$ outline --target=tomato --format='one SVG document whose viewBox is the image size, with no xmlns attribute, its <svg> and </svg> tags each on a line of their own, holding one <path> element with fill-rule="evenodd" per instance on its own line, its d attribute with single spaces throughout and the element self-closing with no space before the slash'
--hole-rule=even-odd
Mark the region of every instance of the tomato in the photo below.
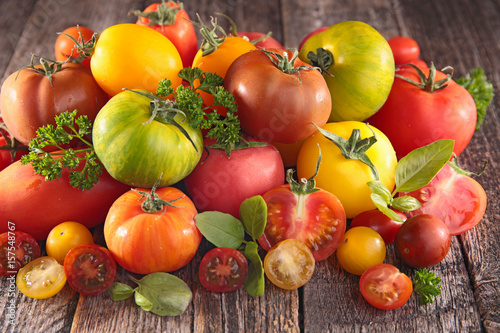
<svg viewBox="0 0 500 333">
<path fill-rule="evenodd" d="M 447 227 L 440 219 L 432 215 L 426 214 L 422 214 L 411 217 L 405 221 L 397 233 L 394 241 L 395 249 L 405 263 L 412 267 L 421 268 L 433 266 L 441 262 L 445 257 L 450 249 L 451 241 L 451 237 Z"/>
<path fill-rule="evenodd" d="M 68 282 L 73 289 L 83 295 L 96 295 L 105 292 L 112 284 L 116 275 L 116 263 L 110 252 L 103 246 L 96 244 L 80 244 L 70 250 L 67 254 L 64 261 L 64 271 Z"/>
<path fill-rule="evenodd" d="M 181 84 L 181 78 L 176 75 L 183 67 L 182 61 L 178 51 L 170 40 L 157 31 L 143 25 L 128 23 L 123 23 L 110 26 L 102 32 L 94 48 L 91 60 L 91 71 L 98 83 L 111 97 L 121 92 L 123 88 L 136 89 L 144 89 L 155 93 L 159 81 L 166 78 L 170 80 L 174 89 Z"/>
<path fill-rule="evenodd" d="M 419 58 L 420 54 L 420 48 L 417 42 L 413 38 L 405 36 L 396 36 L 388 39 L 388 43 L 393 53 L 394 57 L 395 65 L 399 65 L 408 63 Z"/>
<path fill-rule="evenodd" d="M 179 52 L 184 67 L 190 66 L 198 49 L 198 42 L 195 29 L 187 12 L 183 8 L 183 4 L 170 1 L 161 3 L 153 3 L 146 7 L 143 12 L 137 11 L 132 12 L 138 16 L 137 24 L 147 26 L 159 32 L 170 40 Z"/>
<path fill-rule="evenodd" d="M 299 178 L 309 178 L 314 174 L 319 154 L 318 143 L 321 150 L 322 158 L 318 173 L 315 178 L 316 186 L 332 193 L 339 198 L 346 212 L 346 217 L 350 219 L 364 211 L 371 210 L 376 208 L 371 199 L 371 191 L 366 183 L 375 179 L 370 167 L 358 160 L 345 158 L 338 147 L 332 142 L 327 139 L 319 132 L 306 139 L 301 148 L 297 160 L 297 173 Z M 353 121 L 327 123 L 322 129 L 348 139 L 351 135 L 354 129 L 359 129 L 361 138 L 367 138 L 375 135 L 378 141 L 365 152 L 378 171 L 380 181 L 389 189 L 393 189 L 395 184 L 394 175 L 397 162 L 396 155 L 390 142 L 384 134 L 376 128 L 361 122 Z"/>
<path fill-rule="evenodd" d="M 341 241 L 336 253 L 337 259 L 341 267 L 350 273 L 357 275 L 361 275 L 370 267 L 381 263 L 384 261 L 386 254 L 386 246 L 384 241 L 378 233 L 369 227 L 359 226 L 350 229 L 346 231 L 342 240 Z"/>
<path fill-rule="evenodd" d="M 189 138 L 184 135 L 176 126 L 160 115 L 149 121 L 152 115 L 150 107 L 151 98 L 134 91 L 124 91 L 112 98 L 101 110 L 95 120 L 93 131 L 93 140 L 95 152 L 109 173 L 120 182 L 136 187 L 152 187 L 161 176 L 159 187 L 167 186 L 177 183 L 192 171 L 200 159 L 203 146 L 203 138 L 200 130 L 193 128 L 181 113 L 175 114 L 174 121 L 187 132 Z M 138 92 L 147 93 L 143 89 Z"/>
<path fill-rule="evenodd" d="M 313 123 L 321 127 L 327 123 L 331 108 L 331 99 L 328 87 L 320 72 L 314 69 L 300 60 L 294 58 L 294 53 L 287 50 L 269 49 L 265 52 L 259 51 L 249 52 L 238 57 L 230 66 L 225 76 L 224 87 L 235 96 L 236 103 L 238 107 L 237 114 L 240 120 L 242 130 L 251 135 L 265 140 L 286 143 L 294 143 L 305 139 L 317 131 Z"/>
<path fill-rule="evenodd" d="M 301 241 L 294 239 L 286 239 L 273 246 L 267 253 L 264 259 L 264 272 L 268 279 L 277 287 L 290 290 L 299 288 L 306 284 L 311 278 L 314 272 L 315 266 L 315 260 L 309 248 Z"/>
<path fill-rule="evenodd" d="M 67 253 L 74 247 L 81 244 L 92 243 L 94 242 L 92 234 L 89 229 L 80 223 L 72 221 L 68 221 L 57 225 L 52 229 L 47 237 L 46 244 L 46 249 L 47 255 L 52 257 L 58 261 L 62 266 Z"/>
<path fill-rule="evenodd" d="M 39 245 L 34 237 L 27 233 L 19 231 L 10 231 L 0 234 L 0 274 L 4 276 L 13 276 L 23 267 L 30 262 L 39 257 L 41 253 Z M 10 227 L 15 227 L 15 223 L 10 223 Z"/>
<path fill-rule="evenodd" d="M 408 213 L 409 217 L 421 214 L 431 214 L 441 219 L 447 227 L 451 235 L 458 235 L 463 233 L 477 225 L 484 215 L 487 204 L 487 197 L 484 189 L 477 181 L 466 175 L 460 173 L 456 171 L 447 164 L 440 171 L 432 180 L 429 184 L 416 191 L 408 193 L 401 193 L 401 195 L 408 195 L 412 196 L 420 201 L 422 205 L 419 209 Z"/>
<path fill-rule="evenodd" d="M 247 39 L 255 45 L 255 47 L 263 49 L 269 49 L 273 48 L 278 49 L 283 49 L 285 48 L 280 42 L 270 35 L 259 32 L 239 32 L 236 34 L 240 37 Z M 259 40 L 256 42 L 254 41 Z"/>
<path fill-rule="evenodd" d="M 408 69 L 412 67 L 408 65 L 411 64 L 412 64 L 420 68 L 429 68 L 429 67 L 426 62 L 420 59 L 415 59 L 410 61 L 405 64 L 397 65 L 396 68 L 396 75 L 400 69 Z"/>
<path fill-rule="evenodd" d="M 199 270 L 199 278 L 202 285 L 207 289 L 216 292 L 232 292 L 238 290 L 244 283 L 248 273 L 248 264 L 247 260 L 243 254 L 236 249 L 219 247 L 211 250 L 204 255 L 200 263 Z"/>
<path fill-rule="evenodd" d="M 66 278 L 63 266 L 58 263 L 54 258 L 43 256 L 32 261 L 22 268 L 20 270 L 16 279 L 16 285 L 20 292 L 29 297 L 39 299 L 45 299 L 53 296 L 59 292 L 63 288 L 66 283 Z"/>
<path fill-rule="evenodd" d="M 22 156 L 28 153 L 28 147 L 20 144 L 17 140 L 11 138 L 4 132 L 5 136 L 0 132 L 0 171 L 4 169 L 15 161 L 20 160 Z"/>
<path fill-rule="evenodd" d="M 183 180 L 186 189 L 199 211 L 218 211 L 230 214 L 237 218 L 239 217 L 239 207 L 244 200 L 255 195 L 262 195 L 267 191 L 285 183 L 285 175 L 283 162 L 277 149 L 271 144 L 261 147 L 254 147 L 244 148 L 232 151 L 229 159 L 224 150 L 209 147 L 215 141 L 206 138 L 204 142 L 205 147 L 200 161 L 194 170 Z M 244 139 L 250 142 L 265 142 L 244 134 Z"/>
<path fill-rule="evenodd" d="M 376 231 L 384 240 L 385 244 L 389 244 L 394 242 L 395 236 L 402 223 L 391 219 L 383 213 L 377 209 L 363 212 L 354 217 L 350 225 L 351 228 L 359 226 L 364 226 L 369 227 Z M 402 221 L 406 220 L 406 215 L 398 211 L 394 211 L 404 220 Z"/>
<path fill-rule="evenodd" d="M 75 46 L 75 42 L 70 38 L 66 35 L 70 36 L 80 43 L 86 43 L 92 40 L 94 35 L 95 31 L 87 27 L 83 26 L 71 26 L 62 31 L 58 36 L 55 42 L 55 57 L 57 61 L 65 62 L 69 57 L 71 62 L 75 62 L 80 63 L 86 67 L 90 68 L 90 58 L 85 58 L 81 56 L 78 50 Z"/>
<path fill-rule="evenodd" d="M 311 37 L 323 31 L 324 31 L 331 27 L 329 26 L 325 26 L 318 28 L 310 32 L 303 38 L 299 44 L 299 46 L 298 50 L 301 50 L 305 42 Z"/>
<path fill-rule="evenodd" d="M 406 81 L 399 77 L 395 78 L 392 89 L 386 102 L 378 112 L 366 121 L 385 133 L 393 145 L 399 159 L 415 149 L 441 139 L 455 139 L 454 152 L 457 156 L 465 149 L 474 134 L 477 117 L 476 106 L 473 98 L 467 90 L 452 80 L 445 88 L 437 90 L 430 85 L 447 77 L 444 73 L 436 70 L 434 81 L 427 83 L 421 82 L 425 87 L 420 87 Z M 415 69 L 406 67 L 397 71 L 398 75 L 420 83 L 421 79 Z M 432 69 L 422 68 L 423 74 L 428 78 Z"/>
<path fill-rule="evenodd" d="M 114 200 L 131 188 L 115 180 L 104 170 L 99 179 L 92 189 L 83 191 L 72 187 L 69 183 L 69 175 L 67 170 L 63 170 L 61 178 L 47 181 L 44 176 L 35 173 L 31 164 L 23 165 L 18 161 L 0 172 L 0 214 L 0 232 L 8 231 L 9 220 L 15 224 L 16 230 L 29 233 L 38 240 L 45 240 L 52 229 L 58 224 L 66 221 L 77 220 L 89 228 L 103 223 L 107 213 Z M 83 168 L 84 162 L 79 166 Z"/>
<path fill-rule="evenodd" d="M 88 68 L 80 64 L 72 63 L 62 64 L 61 70 L 51 75 L 52 84 L 47 76 L 31 68 L 26 68 L 11 74 L 3 83 L 0 95 L 0 107 L 3 119 L 12 136 L 24 145 L 28 145 L 31 139 L 36 138 L 36 131 L 39 127 L 49 124 L 55 125 L 55 116 L 66 111 L 78 110 L 78 115 L 87 115 L 90 121 L 94 121 L 97 114 L 108 100 L 107 94 L 99 87 Z M 34 67 L 41 70 L 41 64 Z"/>
<path fill-rule="evenodd" d="M 387 41 L 376 29 L 365 23 L 358 21 L 345 21 L 333 25 L 327 29 L 308 38 L 300 50 L 299 56 L 304 62 L 319 65 L 318 61 L 314 60 L 314 54 L 325 61 L 321 67 L 325 71 L 323 75 L 328 85 L 331 94 L 332 106 L 330 121 L 365 120 L 379 110 L 388 97 L 394 78 L 395 67 L 393 54 Z"/>
<path fill-rule="evenodd" d="M 361 277 L 359 282 L 360 290 L 364 298 L 372 305 L 377 308 L 387 310 L 395 309 L 401 307 L 408 301 L 412 294 L 413 290 L 413 285 L 411 279 L 405 274 L 399 271 L 399 269 L 392 265 L 383 263 L 383 264 L 374 265 L 366 270 Z"/>
<path fill-rule="evenodd" d="M 278 149 L 283 160 L 284 166 L 288 168 L 289 167 L 295 167 L 297 164 L 297 158 L 301 147 L 305 139 L 294 143 L 288 144 L 277 142 L 272 142 L 272 144 L 276 146 L 277 150 Z"/>
<path fill-rule="evenodd" d="M 194 216 L 198 213 L 191 200 L 178 189 L 173 187 L 164 187 L 158 189 L 148 190 L 140 188 L 128 191 L 115 201 L 111 207 L 105 221 L 104 228 L 104 235 L 108 248 L 120 266 L 132 272 L 140 274 L 148 274 L 154 272 L 168 272 L 176 270 L 184 266 L 194 257 L 201 241 L 202 236 L 195 224 Z M 171 203 L 169 205 L 161 204 L 161 200 Z"/>
</svg>

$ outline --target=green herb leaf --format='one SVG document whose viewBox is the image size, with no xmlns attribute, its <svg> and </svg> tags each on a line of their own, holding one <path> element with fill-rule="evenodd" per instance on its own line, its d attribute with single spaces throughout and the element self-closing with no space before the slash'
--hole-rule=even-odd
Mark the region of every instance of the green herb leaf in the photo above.
<svg viewBox="0 0 500 333">
<path fill-rule="evenodd" d="M 262 196 L 258 195 L 244 200 L 240 206 L 239 212 L 246 232 L 255 240 L 259 238 L 264 232 L 267 220 L 267 206 Z"/>
<path fill-rule="evenodd" d="M 134 294 L 134 289 L 126 284 L 118 282 L 114 282 L 111 286 L 107 291 L 113 301 L 120 301 L 128 299 L 128 298 Z"/>
<path fill-rule="evenodd" d="M 392 207 L 402 212 L 410 212 L 415 210 L 421 207 L 421 203 L 416 198 L 409 196 L 403 196 L 401 197 L 397 197 L 393 199 Z"/>
<path fill-rule="evenodd" d="M 244 241 L 245 233 L 244 227 L 241 221 L 229 214 L 215 211 L 207 211 L 196 215 L 195 218 L 196 225 L 206 239 L 217 247 L 227 247 L 235 249 L 238 249 L 243 242 Z"/>
<path fill-rule="evenodd" d="M 151 311 L 153 308 L 153 303 L 148 299 L 137 291 L 136 291 L 134 295 L 135 300 L 136 304 L 146 311 Z"/>
<path fill-rule="evenodd" d="M 415 274 L 413 282 L 413 290 L 419 294 L 420 305 L 423 305 L 433 303 L 435 299 L 435 297 L 441 294 L 441 288 L 440 286 L 441 278 L 430 272 L 426 269 L 420 269 L 415 271 Z"/>
<path fill-rule="evenodd" d="M 244 283 L 244 287 L 248 294 L 252 296 L 257 297 L 263 295 L 265 291 L 265 281 L 263 265 L 262 261 L 258 253 L 258 244 L 251 241 L 246 244 L 244 252 L 245 257 L 249 260 L 248 273 L 247 277 Z"/>
</svg>

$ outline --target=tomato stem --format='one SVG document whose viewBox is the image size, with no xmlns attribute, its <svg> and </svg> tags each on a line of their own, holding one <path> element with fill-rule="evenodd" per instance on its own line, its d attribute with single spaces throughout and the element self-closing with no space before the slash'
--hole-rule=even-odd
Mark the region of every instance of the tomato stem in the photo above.
<svg viewBox="0 0 500 333">
<path fill-rule="evenodd" d="M 446 67 L 441 70 L 443 72 L 449 69 L 451 72 L 450 74 L 446 74 L 446 78 L 436 81 L 435 82 L 436 70 L 435 66 L 432 61 L 431 64 L 428 76 L 417 66 L 413 64 L 406 64 L 410 66 L 415 69 L 420 78 L 420 82 L 415 81 L 399 74 L 395 74 L 395 77 L 399 78 L 420 88 L 430 93 L 446 88 L 450 82 L 452 78 L 453 73 L 453 69 L 450 65 Z"/>
<path fill-rule="evenodd" d="M 216 12 L 216 15 L 222 16 L 228 20 L 230 22 L 231 26 L 231 32 L 233 36 L 240 37 L 238 34 L 237 29 L 236 23 L 227 15 L 223 14 L 225 13 Z M 241 37 L 242 38 L 247 40 L 253 44 L 254 45 L 263 40 L 264 40 L 272 35 L 271 31 L 268 32 L 268 33 L 260 37 L 253 40 L 249 40 L 249 38 L 245 36 Z"/>
<path fill-rule="evenodd" d="M 78 40 L 77 40 L 72 36 L 63 32 L 57 34 L 62 34 L 71 39 L 75 43 L 71 53 L 65 61 L 66 62 L 72 59 L 71 54 L 73 53 L 73 49 L 76 49 L 80 55 L 80 57 L 76 59 L 78 63 L 79 62 L 84 59 L 90 58 L 92 56 L 98 37 L 98 33 L 94 32 L 91 38 L 86 42 L 83 37 L 80 28 L 78 24 L 77 27 L 79 35 Z"/>
<path fill-rule="evenodd" d="M 212 17 L 211 22 L 214 29 L 211 30 L 205 25 L 198 14 L 197 15 L 199 22 L 189 21 L 194 25 L 200 28 L 200 32 L 203 37 L 202 43 L 201 44 L 202 56 L 206 56 L 212 53 L 218 49 L 226 39 L 227 35 L 223 28 L 217 24 L 217 19 Z M 222 34 L 222 36 L 217 35 L 216 31 L 220 31 Z"/>
<path fill-rule="evenodd" d="M 159 25 L 163 28 L 166 24 L 168 26 L 176 23 L 176 16 L 179 11 L 183 10 L 184 6 L 182 2 L 176 3 L 170 0 L 166 4 L 165 0 L 162 0 L 162 3 L 158 5 L 155 11 L 149 12 L 142 11 L 138 10 L 131 11 L 128 13 L 138 17 L 142 23 L 142 18 L 146 18 L 150 21 L 146 24 L 149 26 Z"/>
<path fill-rule="evenodd" d="M 300 71 L 307 70 L 315 70 L 319 69 L 318 67 L 306 66 L 301 66 L 295 67 L 294 64 L 299 54 L 298 50 L 295 50 L 291 59 L 288 59 L 288 52 L 281 53 L 269 51 L 263 49 L 253 50 L 258 52 L 258 51 L 262 52 L 268 56 L 269 58 L 279 70 L 286 74 L 293 74 L 298 73 L 299 82 L 301 82 Z"/>
<path fill-rule="evenodd" d="M 307 54 L 307 58 L 311 61 L 311 64 L 315 67 L 319 68 L 322 74 L 326 74 L 333 77 L 334 75 L 328 71 L 335 63 L 333 54 L 328 50 L 322 48 L 318 48 L 315 54 L 312 50 Z"/>
<path fill-rule="evenodd" d="M 184 196 L 168 201 L 161 199 L 155 191 L 162 177 L 163 173 L 162 173 L 151 189 L 151 192 L 140 191 L 136 189 L 131 189 L 134 191 L 142 195 L 138 201 L 140 201 L 144 198 L 146 199 L 141 203 L 141 207 L 144 212 L 153 214 L 159 212 L 163 210 L 166 211 L 167 207 L 168 206 L 176 208 L 183 208 L 183 206 L 176 206 L 172 204 L 174 202 L 184 197 Z"/>
</svg>

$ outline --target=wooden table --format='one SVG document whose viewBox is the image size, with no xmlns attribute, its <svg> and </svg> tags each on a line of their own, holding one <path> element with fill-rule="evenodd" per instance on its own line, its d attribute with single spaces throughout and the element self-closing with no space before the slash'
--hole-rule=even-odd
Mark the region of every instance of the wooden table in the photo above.
<svg viewBox="0 0 500 333">
<path fill-rule="evenodd" d="M 185 313 L 177 317 L 160 317 L 141 310 L 132 300 L 113 302 L 106 294 L 90 297 L 80 296 L 67 285 L 57 296 L 46 300 L 29 299 L 15 290 L 15 297 L 8 296 L 11 285 L 6 278 L 0 279 L 0 331 L 5 332 L 229 332 L 407 332 L 411 331 L 434 332 L 500 332 L 500 215 L 499 204 L 500 192 L 498 163 L 500 159 L 500 103 L 498 97 L 490 108 L 484 125 L 477 131 L 461 159 L 462 166 L 476 171 L 486 158 L 490 162 L 487 170 L 478 180 L 485 188 L 489 201 L 485 217 L 473 230 L 452 239 L 451 249 L 444 261 L 430 270 L 442 277 L 442 293 L 432 305 L 420 306 L 415 294 L 403 308 L 391 311 L 377 310 L 365 302 L 358 289 L 359 278 L 341 270 L 334 256 L 318 264 L 312 279 L 305 287 L 292 291 L 278 289 L 268 282 L 264 296 L 252 298 L 242 289 L 234 293 L 222 294 L 209 292 L 196 282 L 198 265 L 208 245 L 203 242 L 198 254 L 188 266 L 173 273 L 192 287 L 193 299 Z M 197 13 L 206 20 L 216 12 L 226 13 L 237 22 L 240 31 L 273 31 L 274 37 L 290 48 L 295 48 L 307 33 L 319 27 L 347 20 L 360 20 L 372 25 L 386 38 L 398 35 L 409 35 L 420 43 L 423 60 L 436 62 L 438 69 L 452 64 L 457 77 L 480 65 L 496 87 L 496 94 L 500 96 L 500 0 L 450 0 L 432 1 L 376 0 L 354 1 L 328 0 L 307 1 L 289 0 L 185 0 L 185 7 L 192 18 Z M 56 33 L 77 23 L 101 31 L 113 24 L 135 21 L 127 12 L 133 9 L 143 9 L 153 1 L 140 0 L 0 0 L 0 71 L 3 80 L 11 73 L 28 64 L 32 53 L 52 58 Z M 413 271 L 402 264 L 395 254 L 393 246 L 389 244 L 386 262 L 394 264 L 411 276 Z M 126 272 L 120 269 L 116 280 L 127 281 Z M 14 312 L 7 307 L 8 301 L 14 304 Z"/>
</svg>

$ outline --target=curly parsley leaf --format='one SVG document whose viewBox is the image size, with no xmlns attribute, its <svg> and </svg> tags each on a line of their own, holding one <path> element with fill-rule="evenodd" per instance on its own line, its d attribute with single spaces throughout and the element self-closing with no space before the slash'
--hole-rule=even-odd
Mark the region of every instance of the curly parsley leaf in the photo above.
<svg viewBox="0 0 500 333">
<path fill-rule="evenodd" d="M 434 302 L 436 296 L 441 295 L 441 288 L 440 286 L 441 278 L 435 275 L 435 273 L 430 272 L 426 269 L 415 270 L 415 274 L 413 282 L 413 290 L 419 294 L 420 305 L 424 305 L 429 304 Z"/>
</svg>

